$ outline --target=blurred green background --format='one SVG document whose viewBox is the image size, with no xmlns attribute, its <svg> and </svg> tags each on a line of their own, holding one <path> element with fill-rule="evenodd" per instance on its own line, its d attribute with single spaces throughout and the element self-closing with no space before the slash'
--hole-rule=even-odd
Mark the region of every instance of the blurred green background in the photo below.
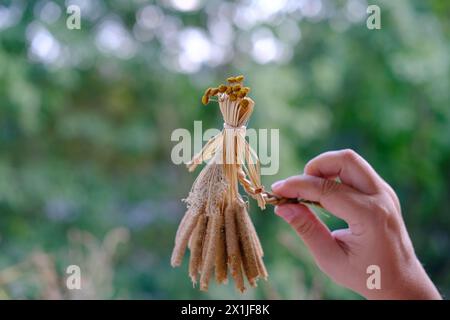
<svg viewBox="0 0 450 320">
<path fill-rule="evenodd" d="M 241 297 L 231 285 L 219 287 L 213 284 L 207 294 L 191 287 L 186 265 L 172 270 L 169 263 L 176 227 L 184 212 L 183 202 L 196 175 L 171 162 L 171 132 L 176 128 L 193 129 L 193 120 L 203 120 L 203 128 L 220 128 L 223 122 L 216 106 L 201 107 L 200 100 L 204 88 L 220 83 L 229 75 L 245 74 L 257 105 L 249 127 L 280 129 L 280 169 L 276 176 L 263 176 L 265 186 L 280 178 L 299 173 L 308 159 L 330 149 L 354 148 L 396 189 L 417 254 L 442 293 L 450 294 L 450 40 L 450 1 L 408 1 L 246 0 L 236 1 L 166 0 L 154 1 L 134 0 L 0 1 L 0 298 L 149 298 L 216 298 L 353 299 L 357 295 L 332 283 L 318 270 L 302 243 L 288 226 L 272 214 L 272 207 L 261 213 L 252 201 L 252 216 L 266 252 L 265 258 L 270 278 Z M 65 283 L 67 265 L 80 265 L 83 290 L 67 290 Z M 381 31 L 366 28 L 367 5 L 376 3 L 381 9 Z M 81 30 L 69 30 L 66 26 L 68 5 L 77 5 L 81 10 Z M 330 216 L 320 215 L 332 229 L 345 226 Z"/>
</svg>

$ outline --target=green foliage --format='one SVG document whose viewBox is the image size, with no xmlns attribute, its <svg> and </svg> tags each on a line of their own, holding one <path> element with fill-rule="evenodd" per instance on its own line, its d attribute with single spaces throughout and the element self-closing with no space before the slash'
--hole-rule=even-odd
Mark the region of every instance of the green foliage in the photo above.
<svg viewBox="0 0 450 320">
<path fill-rule="evenodd" d="M 230 285 L 222 287 L 213 286 L 208 294 L 193 289 L 187 275 L 186 263 L 179 269 L 170 268 L 169 259 L 177 224 L 185 210 L 180 200 L 186 196 L 195 176 L 170 161 L 171 133 L 175 128 L 193 129 L 193 120 L 202 120 L 204 128 L 221 126 L 221 118 L 213 105 L 201 108 L 200 99 L 204 89 L 232 74 L 245 74 L 257 106 L 250 127 L 280 129 L 280 169 L 278 175 L 262 177 L 266 186 L 278 179 L 301 172 L 306 161 L 321 152 L 332 149 L 352 148 L 365 157 L 398 193 L 406 222 L 418 255 L 432 279 L 444 294 L 450 294 L 450 96 L 450 27 L 448 19 L 449 5 L 443 1 L 375 1 L 382 9 L 382 30 L 367 30 L 365 13 L 357 19 L 348 19 L 349 8 L 362 1 L 322 1 L 321 13 L 283 9 L 271 18 L 244 27 L 231 16 L 247 2 L 203 1 L 197 11 L 179 12 L 165 1 L 152 2 L 164 16 L 162 28 L 147 30 L 148 41 L 136 41 L 136 13 L 148 3 L 141 1 L 98 1 L 99 8 L 82 9 L 82 30 L 67 30 L 65 22 L 67 15 L 62 2 L 55 3 L 60 10 L 59 17 L 51 22 L 39 13 L 46 1 L 7 1 L 4 8 L 18 7 L 21 14 L 11 26 L 0 26 L 0 298 L 19 298 L 80 297 L 64 289 L 65 267 L 78 263 L 85 270 L 104 270 L 97 276 L 86 274 L 87 285 L 96 288 L 82 292 L 79 296 L 91 298 L 241 298 Z M 272 214 L 272 209 L 261 212 L 254 208 L 252 216 L 266 252 L 265 258 L 270 276 L 269 281 L 246 293 L 242 298 L 321 298 L 344 299 L 358 298 L 355 294 L 332 283 L 317 268 L 303 245 L 289 228 Z M 181 69 L 176 64 L 184 28 L 195 27 L 205 32 L 211 41 L 224 41 L 225 31 L 209 36 L 208 26 L 220 20 L 233 30 L 230 41 L 212 53 L 213 58 L 223 53 L 227 58 L 215 64 L 205 61 L 198 69 Z M 252 46 L 252 34 L 268 32 L 284 50 L 286 57 L 263 64 Z M 99 34 L 104 21 L 118 21 L 133 43 L 121 42 L 118 49 L 110 39 L 102 46 Z M 331 228 L 343 227 L 343 223 L 330 216 L 321 216 Z M 58 284 L 54 287 L 43 267 L 56 277 Z M 128 237 L 120 237 L 110 230 L 122 230 Z M 242 9 L 244 19 L 251 20 L 251 14 Z"/>
</svg>

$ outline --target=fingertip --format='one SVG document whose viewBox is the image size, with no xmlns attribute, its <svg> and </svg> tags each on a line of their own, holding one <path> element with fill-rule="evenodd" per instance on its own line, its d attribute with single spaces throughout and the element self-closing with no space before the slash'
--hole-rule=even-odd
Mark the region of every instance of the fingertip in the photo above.
<svg viewBox="0 0 450 320">
<path fill-rule="evenodd" d="M 304 213 L 308 211 L 308 208 L 303 205 L 299 204 L 283 204 L 285 205 L 280 205 L 275 207 L 275 212 L 278 216 L 282 217 L 285 221 L 289 223 L 292 222 L 295 217 Z"/>
<path fill-rule="evenodd" d="M 285 180 L 280 180 L 276 182 L 271 185 L 271 189 L 275 192 L 281 188 L 285 182 Z"/>
<path fill-rule="evenodd" d="M 309 161 L 308 161 L 304 167 L 304 174 L 312 175 L 314 174 L 310 174 L 314 171 L 312 169 L 313 165 L 312 163 L 313 159 Z"/>
<path fill-rule="evenodd" d="M 276 206 L 275 211 L 276 214 L 281 217 L 285 220 L 289 222 L 291 219 L 294 214 L 295 216 L 295 213 L 291 207 L 290 205 L 285 205 L 287 204 L 283 205 Z"/>
<path fill-rule="evenodd" d="M 297 192 L 296 181 L 298 180 L 299 176 L 293 176 L 277 182 L 272 185 L 272 191 L 276 194 L 283 197 L 292 198 L 297 197 Z"/>
<path fill-rule="evenodd" d="M 318 201 L 317 198 L 319 197 L 320 189 L 320 184 L 318 180 L 319 178 L 307 175 L 299 175 L 286 178 L 281 184 L 277 184 L 275 188 L 273 188 L 273 192 L 279 196 L 290 198 L 303 198 L 314 201 Z"/>
</svg>

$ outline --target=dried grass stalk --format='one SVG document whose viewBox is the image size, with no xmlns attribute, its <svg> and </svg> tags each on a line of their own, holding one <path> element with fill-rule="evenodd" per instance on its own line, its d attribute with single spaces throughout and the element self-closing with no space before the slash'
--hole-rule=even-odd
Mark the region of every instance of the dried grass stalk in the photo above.
<svg viewBox="0 0 450 320">
<path fill-rule="evenodd" d="M 203 263 L 206 259 L 207 250 L 209 245 L 212 231 L 212 226 L 211 228 L 212 223 L 212 219 L 211 217 L 207 217 L 206 229 L 205 232 L 203 245 L 202 252 L 202 257 L 201 270 L 203 270 Z"/>
<path fill-rule="evenodd" d="M 202 261 L 202 257 L 203 241 L 204 241 L 207 224 L 207 218 L 205 214 L 201 214 L 198 219 L 197 224 L 193 233 L 191 237 L 191 241 L 190 250 L 191 253 L 189 265 L 189 274 L 194 285 L 196 284 L 197 280 L 197 276 L 200 270 L 201 265 Z"/>
<path fill-rule="evenodd" d="M 240 243 L 243 259 L 244 271 L 249 282 L 253 287 L 255 284 L 255 279 L 257 279 L 259 275 L 259 271 L 258 267 L 256 251 L 250 225 L 247 218 L 248 214 L 245 206 L 241 205 L 236 207 L 236 224 L 237 224 Z"/>
<path fill-rule="evenodd" d="M 204 291 L 208 291 L 209 281 L 214 268 L 216 257 L 216 245 L 219 234 L 218 230 L 220 230 L 220 215 L 218 212 L 214 212 L 210 218 L 211 223 L 208 223 L 208 228 L 211 229 L 208 241 L 205 245 L 206 251 L 205 257 L 202 266 L 200 282 L 200 290 Z"/>
<path fill-rule="evenodd" d="M 236 209 L 234 205 L 229 205 L 225 211 L 225 225 L 226 245 L 228 257 L 228 264 L 230 268 L 230 272 L 235 282 L 235 286 L 239 291 L 244 292 L 245 290 L 244 281 L 242 271 L 242 261 L 237 228 L 236 225 Z"/>
<path fill-rule="evenodd" d="M 218 218 L 219 224 L 218 235 L 216 245 L 216 252 L 215 271 L 216 279 L 217 283 L 221 284 L 227 282 L 228 267 L 227 266 L 227 252 L 226 248 L 225 227 L 224 208 L 221 208 L 220 215 Z"/>
<path fill-rule="evenodd" d="M 259 273 L 259 276 L 265 280 L 267 280 L 268 276 L 268 273 L 262 258 L 264 257 L 262 256 L 257 256 L 257 260 Z"/>
<path fill-rule="evenodd" d="M 179 230 L 175 243 L 175 246 L 172 254 L 171 261 L 171 266 L 178 266 L 181 264 L 188 242 L 191 235 L 196 225 L 198 219 L 198 215 L 193 213 L 189 209 L 186 215 L 188 216 L 184 223 Z"/>
</svg>

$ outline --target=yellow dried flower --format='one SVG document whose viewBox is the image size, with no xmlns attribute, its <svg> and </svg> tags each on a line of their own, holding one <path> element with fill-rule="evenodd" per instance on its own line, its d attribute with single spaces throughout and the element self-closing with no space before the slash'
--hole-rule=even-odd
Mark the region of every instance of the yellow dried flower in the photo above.
<svg viewBox="0 0 450 320">
<path fill-rule="evenodd" d="M 238 85 L 233 86 L 233 89 L 231 89 L 235 92 L 237 92 L 241 90 L 241 85 L 238 84 Z"/>
<path fill-rule="evenodd" d="M 212 89 L 211 87 L 210 87 L 206 89 L 204 95 L 204 96 L 208 96 L 209 98 L 210 94 L 210 93 Z"/>
<path fill-rule="evenodd" d="M 243 98 L 245 97 L 247 93 L 245 91 L 241 90 L 237 93 L 237 97 L 239 98 Z"/>
<path fill-rule="evenodd" d="M 245 92 L 247 95 L 249 93 L 251 89 L 248 87 L 243 87 L 241 90 Z"/>
<path fill-rule="evenodd" d="M 244 80 L 244 76 L 242 75 L 238 75 L 240 76 L 235 77 L 236 82 L 242 82 Z"/>
</svg>

